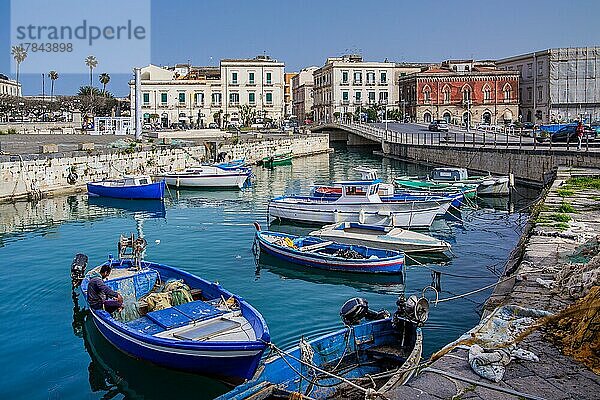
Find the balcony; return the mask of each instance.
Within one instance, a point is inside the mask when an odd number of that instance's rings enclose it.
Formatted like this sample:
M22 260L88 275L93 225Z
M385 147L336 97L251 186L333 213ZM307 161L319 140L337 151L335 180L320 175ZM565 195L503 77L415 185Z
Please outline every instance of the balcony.
M269 81L268 81L263 85L266 86L273 86L273 82Z
M231 81L229 84L229 86L239 86L239 82L237 81Z
M204 103L203 101L201 102L196 102L194 103L194 107L204 107Z
M230 107L238 107L240 103L238 102L240 101L230 101L229 104Z
M215 102L212 102L211 105L213 107L221 107L221 102L219 101Z
M360 99L356 99L353 101L355 102L353 103L358 105L362 104L362 100Z
M350 103L351 102L347 99L343 100L341 102L342 105L349 105Z
M362 85L362 80L354 80L353 83L355 85Z
M256 85L255 81L251 81L246 84L248 86L256 86Z
M349 86L350 82L348 81L341 81L340 84L342 86Z
M381 86L386 86L388 85L388 81L380 81L379 84Z
M272 103L266 103L264 106L268 108L271 108L275 105Z
M366 84L368 86L373 86L375 85L375 81L367 81Z

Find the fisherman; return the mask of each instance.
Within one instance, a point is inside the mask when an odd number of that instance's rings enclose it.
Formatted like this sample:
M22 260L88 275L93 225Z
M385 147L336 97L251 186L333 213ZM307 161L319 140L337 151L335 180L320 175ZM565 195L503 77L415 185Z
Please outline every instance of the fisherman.
M87 298L90 308L96 310L103 309L109 313L112 313L123 308L123 299L121 295L106 285L103 280L107 278L110 275L111 269L110 265L103 265L100 269L100 276L93 277L89 282L87 292Z

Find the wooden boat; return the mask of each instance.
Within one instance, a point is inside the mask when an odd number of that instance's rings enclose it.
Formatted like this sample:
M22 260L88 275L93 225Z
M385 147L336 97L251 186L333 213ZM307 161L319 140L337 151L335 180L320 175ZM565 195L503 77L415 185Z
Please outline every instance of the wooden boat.
M157 174L156 176L165 180L167 185L176 187L203 188L242 188L249 176L247 169L236 169L228 170L213 166L204 166L189 168L181 172L172 172Z
M376 249L358 245L352 245L340 244L314 237L300 237L277 232L262 231L259 224L255 222L256 232L256 239L262 251L289 262L307 267L335 271L363 273L401 273L404 263L404 253L396 251Z
M271 168L275 166L288 165L292 165L293 153L291 152L282 154L265 157L262 160L262 165L265 167Z
M104 265L110 265L112 270L105 283L124 297L124 309L110 314L102 309L90 309L90 313L97 328L108 341L118 349L132 356L161 366L215 377L231 383L238 383L253 376L270 338L268 328L261 314L243 299L231 293L220 286L176 268L162 264L142 260L141 255L145 248L145 240L132 237L119 239L119 259L109 259ZM71 275L74 287L79 286L86 300L88 284L91 278L99 275L100 265L85 274L87 256L78 253L71 267Z
M328 225L318 230L310 232L309 235L332 241L338 243L349 245L362 245L374 248L401 251L408 253L441 253L451 250L451 245L445 241L437 239L431 236L399 228L365 225L352 222L343 222L336 224Z
M152 182L151 176L143 175L125 176L120 179L114 179L88 183L87 184L88 195L93 196L127 199L162 199L164 196L165 186L165 182L161 180L157 182Z
M389 225L402 227L429 228L437 214L445 214L450 206L451 201L438 199L425 201L393 200L384 202L378 194L380 180L373 181L350 181L334 182L332 186L339 186L342 190L342 195L335 197L295 196L281 196L273 199L269 202L268 211L271 218L303 222L328 224L340 222L358 222L373 225Z
M273 355L265 360L253 379L220 396L217 400L268 399L316 399L339 398L347 399L386 398L385 393L405 384L415 373L422 356L423 338L421 326L427 318L429 304L424 298L418 299L414 296L406 300L402 294L397 301L398 309L391 319L388 311L370 311L366 300L359 298L351 299L345 303L340 312L346 328L309 340L301 339L298 346L284 351L271 344Z

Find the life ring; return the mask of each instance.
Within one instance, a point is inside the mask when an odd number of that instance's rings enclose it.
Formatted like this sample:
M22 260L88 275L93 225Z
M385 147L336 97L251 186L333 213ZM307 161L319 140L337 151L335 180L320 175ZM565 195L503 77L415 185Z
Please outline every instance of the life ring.
M74 185L77 181L78 179L78 175L75 171L71 170L71 171L67 177L67 181L70 185Z

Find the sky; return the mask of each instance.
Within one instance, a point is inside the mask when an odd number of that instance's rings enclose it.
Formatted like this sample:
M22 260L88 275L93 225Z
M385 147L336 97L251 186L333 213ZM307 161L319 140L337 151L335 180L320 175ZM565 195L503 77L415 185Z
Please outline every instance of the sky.
M435 62L453 58L495 59L555 47L600 46L600 0L569 1L539 0L500 1L476 0L431 0L427 1L385 0L358 1L354 0L277 0L151 0L151 63L158 65L170 65L189 61L195 65L217 65L221 58L249 58L263 53L285 63L287 71L295 71L310 65L322 65L327 57L359 52L368 61ZM10 0L0 0L0 65L0 73L14 77L10 72ZM61 74L55 85L55 94L73 94L90 79L82 59L81 74ZM107 89L118 96L128 95L129 74L111 74L111 81ZM21 79L24 95L41 94L41 74L25 74ZM103 2L99 0L82 0L101 11ZM102 60L98 60L97 74L102 72Z

